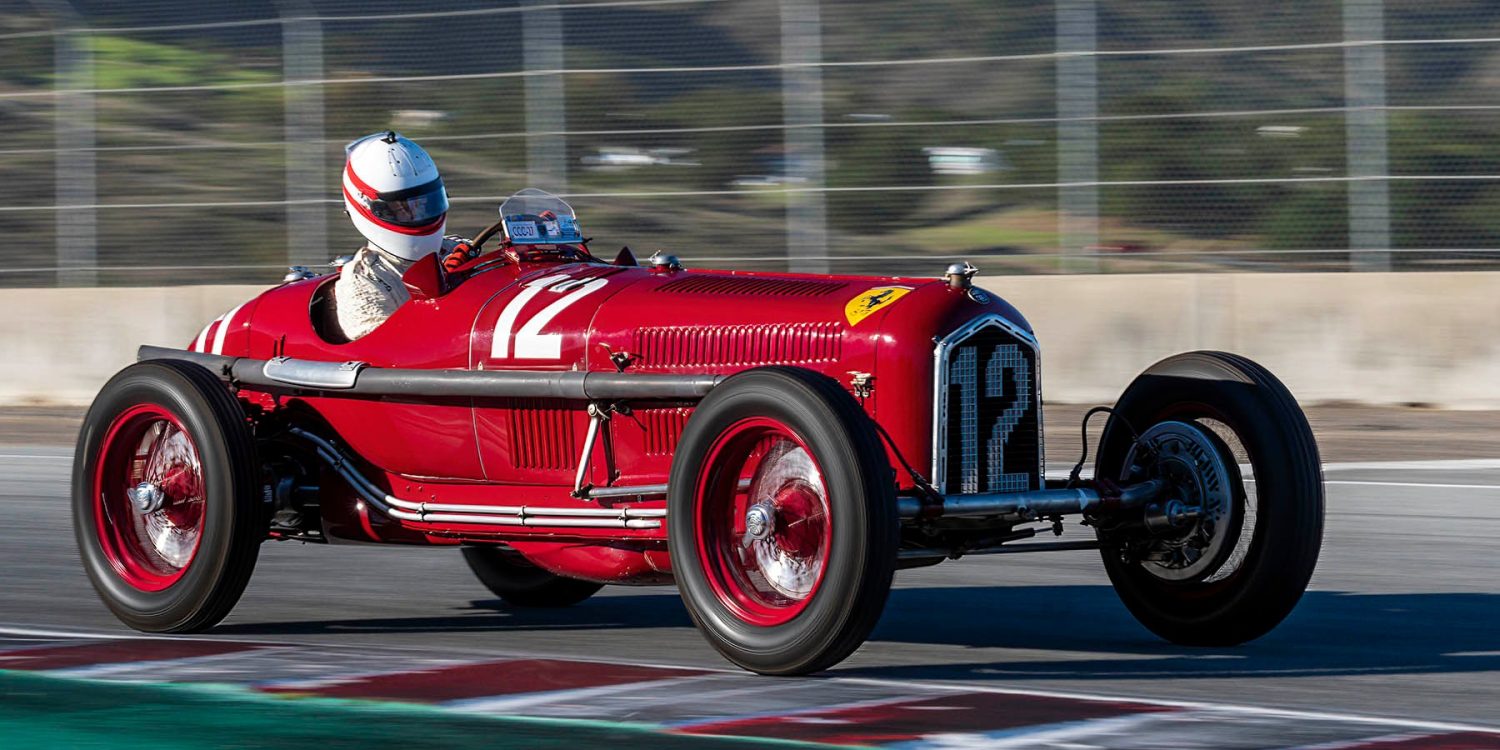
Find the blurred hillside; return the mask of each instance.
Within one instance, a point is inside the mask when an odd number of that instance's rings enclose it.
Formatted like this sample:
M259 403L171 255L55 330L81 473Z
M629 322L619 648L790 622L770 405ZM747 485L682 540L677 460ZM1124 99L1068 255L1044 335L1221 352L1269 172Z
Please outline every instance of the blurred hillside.
M1351 246L1345 5L1366 0L1250 4L1225 0L1097 0L1092 118L1067 109L1058 9L1051 4L956 0L915 5L895 0L654 0L554 5L564 73L527 62L527 11L471 0L410 4L386 0L211 4L174 0L128 3L76 0L72 19L13 4L0 11L0 117L8 132L0 220L11 254L1 284L53 283L60 225L74 151L59 151L59 119L73 116L57 87L89 90L90 143L99 280L108 283L268 279L289 259L323 259L357 244L334 199L343 142L391 126L431 147L457 203L449 227L471 233L489 222L496 200L531 182L569 193L601 247L662 248L725 265L777 268L804 250L840 270L930 271L951 255L977 256L1004 271L1343 269ZM1383 117L1389 188L1389 248L1396 268L1490 267L1500 255L1500 94L1500 6L1471 0L1383 2ZM787 3L815 7L818 62L787 66ZM1097 192L1082 243L1064 233L1073 206L1059 206L1075 184ZM1089 123L1087 181L1065 172L1068 123ZM811 249L790 246L787 223L815 220L826 207L827 229ZM806 122L808 102L789 98L788 77L809 69L821 91ZM537 83L558 93L552 125L538 126ZM316 36L316 61L288 46L294 33ZM83 69L60 73L58 44L66 44ZM799 135L812 129L823 154L818 160ZM1089 259L1086 265L1058 263L1060 250ZM294 229L326 226L326 240Z

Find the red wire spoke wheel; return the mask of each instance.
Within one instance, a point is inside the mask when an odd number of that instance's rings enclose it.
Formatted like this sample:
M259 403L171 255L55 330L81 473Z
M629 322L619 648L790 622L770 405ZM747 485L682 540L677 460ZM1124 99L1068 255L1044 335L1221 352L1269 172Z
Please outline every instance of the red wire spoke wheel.
M803 441L785 425L769 418L749 418L730 426L710 449L707 472L695 498L699 562L709 574L709 581L721 603L747 622L763 626L783 625L802 612L825 574L832 537L827 492L821 473Z
M749 370L727 379L698 405L677 447L668 489L668 541L675 575L688 610L709 642L734 664L764 674L804 674L828 668L850 655L873 630L888 596L899 537L893 473L869 416L835 380L810 371L787 366Z
M118 415L105 434L93 483L98 537L105 556L122 580L145 592L161 591L179 580L191 562L201 540L205 507L203 471L196 447L176 416L156 404L139 404Z
M267 510L261 494L254 440L242 409L224 384L204 367L184 362L159 360L138 363L121 371L104 386L84 420L74 460L73 489L74 528L85 570L104 603L127 625L147 632L194 632L213 626L229 613L247 583L268 528Z

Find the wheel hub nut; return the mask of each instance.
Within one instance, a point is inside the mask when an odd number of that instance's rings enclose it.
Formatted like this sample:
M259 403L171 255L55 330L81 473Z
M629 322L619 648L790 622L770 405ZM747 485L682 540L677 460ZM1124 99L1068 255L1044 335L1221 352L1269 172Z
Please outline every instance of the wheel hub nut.
M773 519L772 510L763 504L757 504L749 509L746 514L746 539L757 541L769 538L773 530Z
M136 486L126 491L131 502L138 512L144 514L156 512L165 505L166 497L165 493L160 486L150 482L142 482Z

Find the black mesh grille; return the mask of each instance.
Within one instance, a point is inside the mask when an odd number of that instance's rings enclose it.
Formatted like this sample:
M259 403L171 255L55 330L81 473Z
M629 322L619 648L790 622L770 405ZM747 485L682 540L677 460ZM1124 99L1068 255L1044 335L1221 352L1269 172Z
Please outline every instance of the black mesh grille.
M985 327L947 350L947 368L944 382L946 405L945 465L941 465L947 493L1014 492L1042 488L1041 439L1037 357L1032 346L997 326Z

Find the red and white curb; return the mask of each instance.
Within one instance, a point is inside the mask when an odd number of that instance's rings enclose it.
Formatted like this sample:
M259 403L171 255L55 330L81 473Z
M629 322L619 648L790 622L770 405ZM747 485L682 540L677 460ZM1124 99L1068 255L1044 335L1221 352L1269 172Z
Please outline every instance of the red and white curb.
M984 747L1131 748L1189 747L1417 750L1500 750L1500 729L1460 724L1387 719L1341 714L962 685L855 678L768 679L734 671L532 657L485 657L430 650L103 635L0 627L0 668L109 681L233 684L281 696L315 696L428 704L463 713L598 720L650 725L672 733L755 737L841 745L939 749Z

